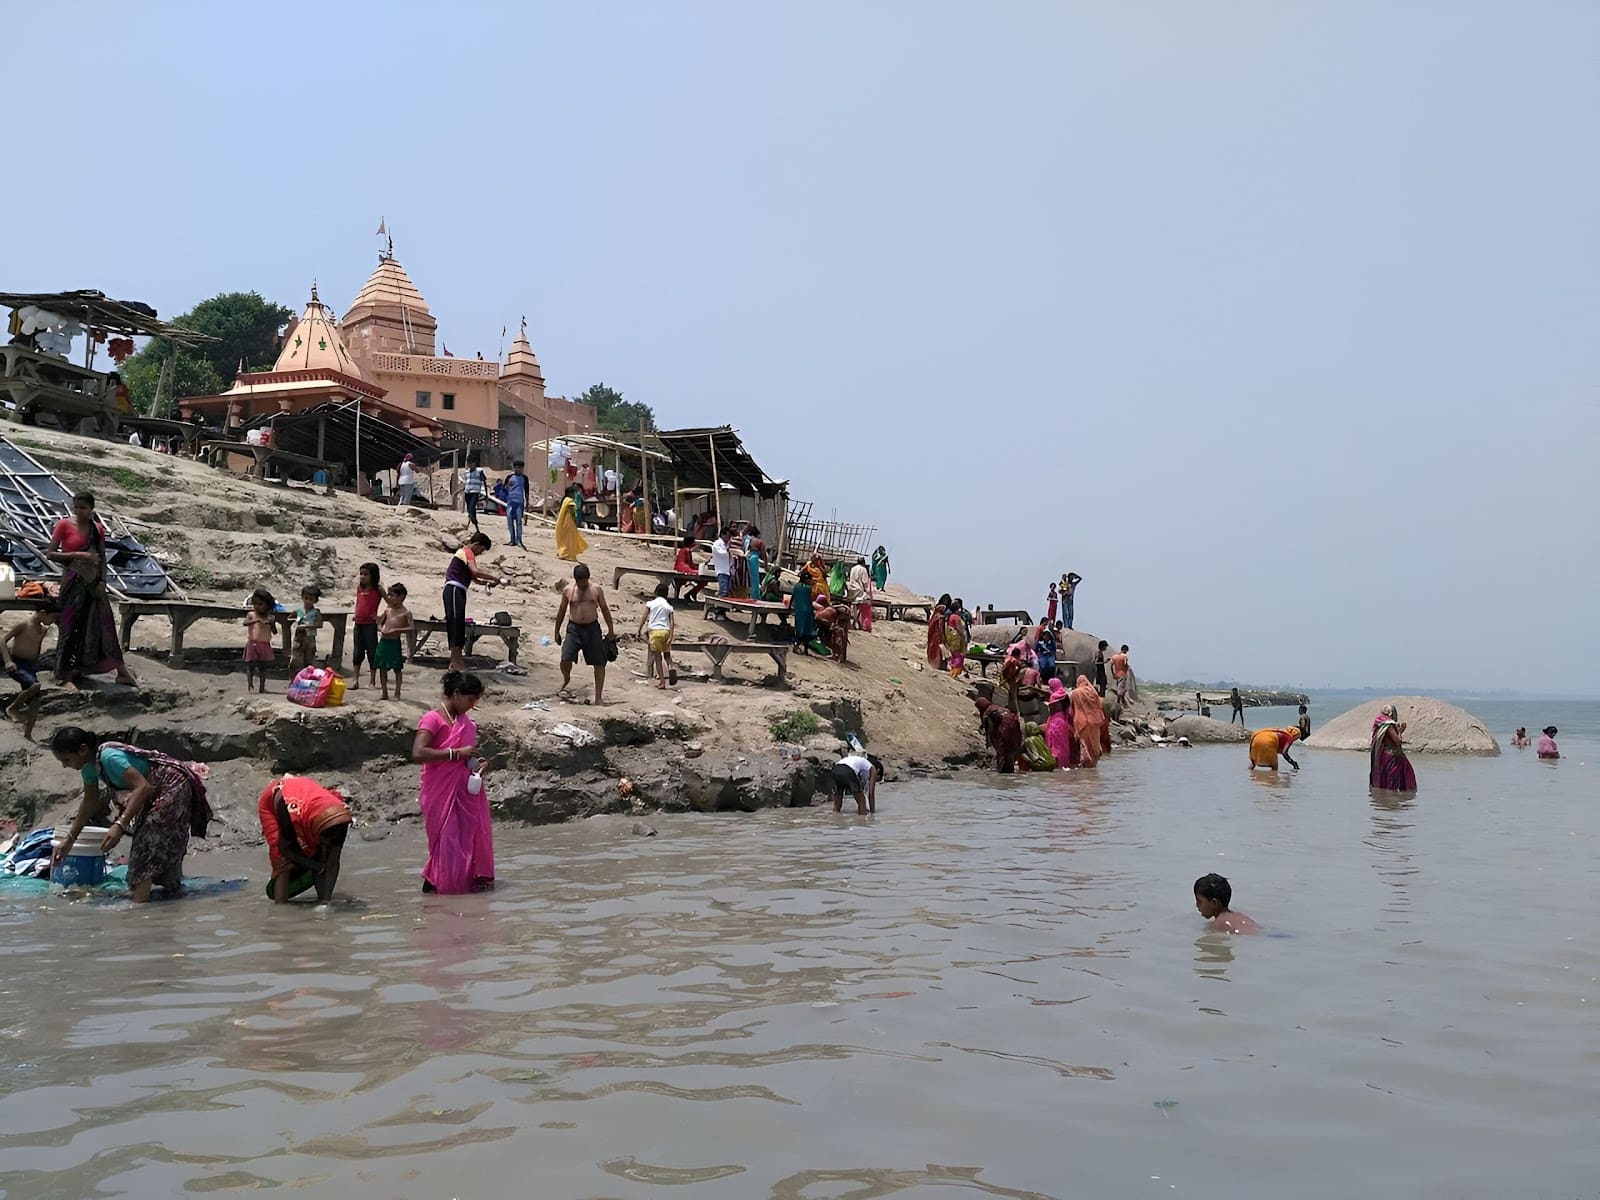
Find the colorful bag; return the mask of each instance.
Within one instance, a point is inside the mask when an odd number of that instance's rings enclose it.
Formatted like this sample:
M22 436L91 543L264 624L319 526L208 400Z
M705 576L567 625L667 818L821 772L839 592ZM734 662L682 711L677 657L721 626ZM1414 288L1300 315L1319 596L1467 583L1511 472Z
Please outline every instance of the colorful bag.
M300 671L290 684L287 695L291 703L310 708L342 705L345 689L345 682L337 672L330 668L308 666Z

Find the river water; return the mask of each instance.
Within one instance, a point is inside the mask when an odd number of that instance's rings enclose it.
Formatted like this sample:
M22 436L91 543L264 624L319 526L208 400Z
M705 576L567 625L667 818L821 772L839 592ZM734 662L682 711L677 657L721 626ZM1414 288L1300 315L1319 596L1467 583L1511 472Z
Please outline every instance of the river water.
M1416 760L1423 791L1412 801L1373 800L1361 755L1305 750L1299 775L1249 776L1243 746L1112 754L1095 773L886 785L871 821L817 809L651 819L660 836L637 838L620 818L497 832L501 889L489 897L425 898L416 892L421 839L414 828L348 847L341 903L276 910L260 897L264 859L207 855L191 858L194 873L251 876L249 888L149 906L37 896L0 900L0 1197L148 1197L259 1190L299 1196L736 1198L999 1197L1408 1197L1594 1196L1600 1186L1600 957L1594 917L1600 877L1593 710L1552 707L1567 759ZM1236 904L1266 927L1254 938L1206 933L1192 905L1192 880L1214 869L1232 878Z

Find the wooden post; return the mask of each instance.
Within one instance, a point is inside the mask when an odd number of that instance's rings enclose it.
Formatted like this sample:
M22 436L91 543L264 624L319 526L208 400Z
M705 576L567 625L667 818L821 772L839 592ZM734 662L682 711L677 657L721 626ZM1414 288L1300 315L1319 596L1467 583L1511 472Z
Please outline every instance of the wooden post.
M318 429L317 450L316 457L320 460L325 459L325 446L326 416L324 415L319 417Z
M710 451L713 482L713 492L719 537L723 527L722 515L720 503L720 487L717 469L714 432L708 438Z
M778 537L776 562L781 566L785 559L788 537L788 518L787 514L788 502L788 493L786 487L779 492L777 498L781 507L782 519Z
M622 469L620 449L616 449L614 453L615 468L617 476L614 491L616 506L616 531L620 534L622 530L621 512L622 508Z
M651 494L648 487L648 464L645 448L645 420L641 417L639 429L641 461L640 490L645 502L645 514L646 528L643 532L653 535L653 505L651 501Z

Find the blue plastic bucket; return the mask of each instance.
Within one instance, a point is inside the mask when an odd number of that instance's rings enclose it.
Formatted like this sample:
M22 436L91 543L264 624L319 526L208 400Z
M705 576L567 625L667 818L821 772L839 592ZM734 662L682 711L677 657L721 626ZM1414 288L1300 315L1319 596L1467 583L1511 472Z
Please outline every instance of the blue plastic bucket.
M51 882L62 887L96 887L103 881L105 874L105 857L100 847L102 841L109 831L106 827L86 827L81 830L78 839L65 859L52 870Z

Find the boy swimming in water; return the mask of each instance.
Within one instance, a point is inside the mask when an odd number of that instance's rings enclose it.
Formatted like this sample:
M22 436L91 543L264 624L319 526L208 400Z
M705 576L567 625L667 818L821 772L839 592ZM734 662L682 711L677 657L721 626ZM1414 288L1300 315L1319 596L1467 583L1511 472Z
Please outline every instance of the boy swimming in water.
M1230 909L1231 886L1226 878L1217 873L1210 873L1196 880L1194 886L1195 905L1200 914L1207 919L1209 928L1230 933L1243 934L1256 932L1258 927L1255 921L1247 915Z

